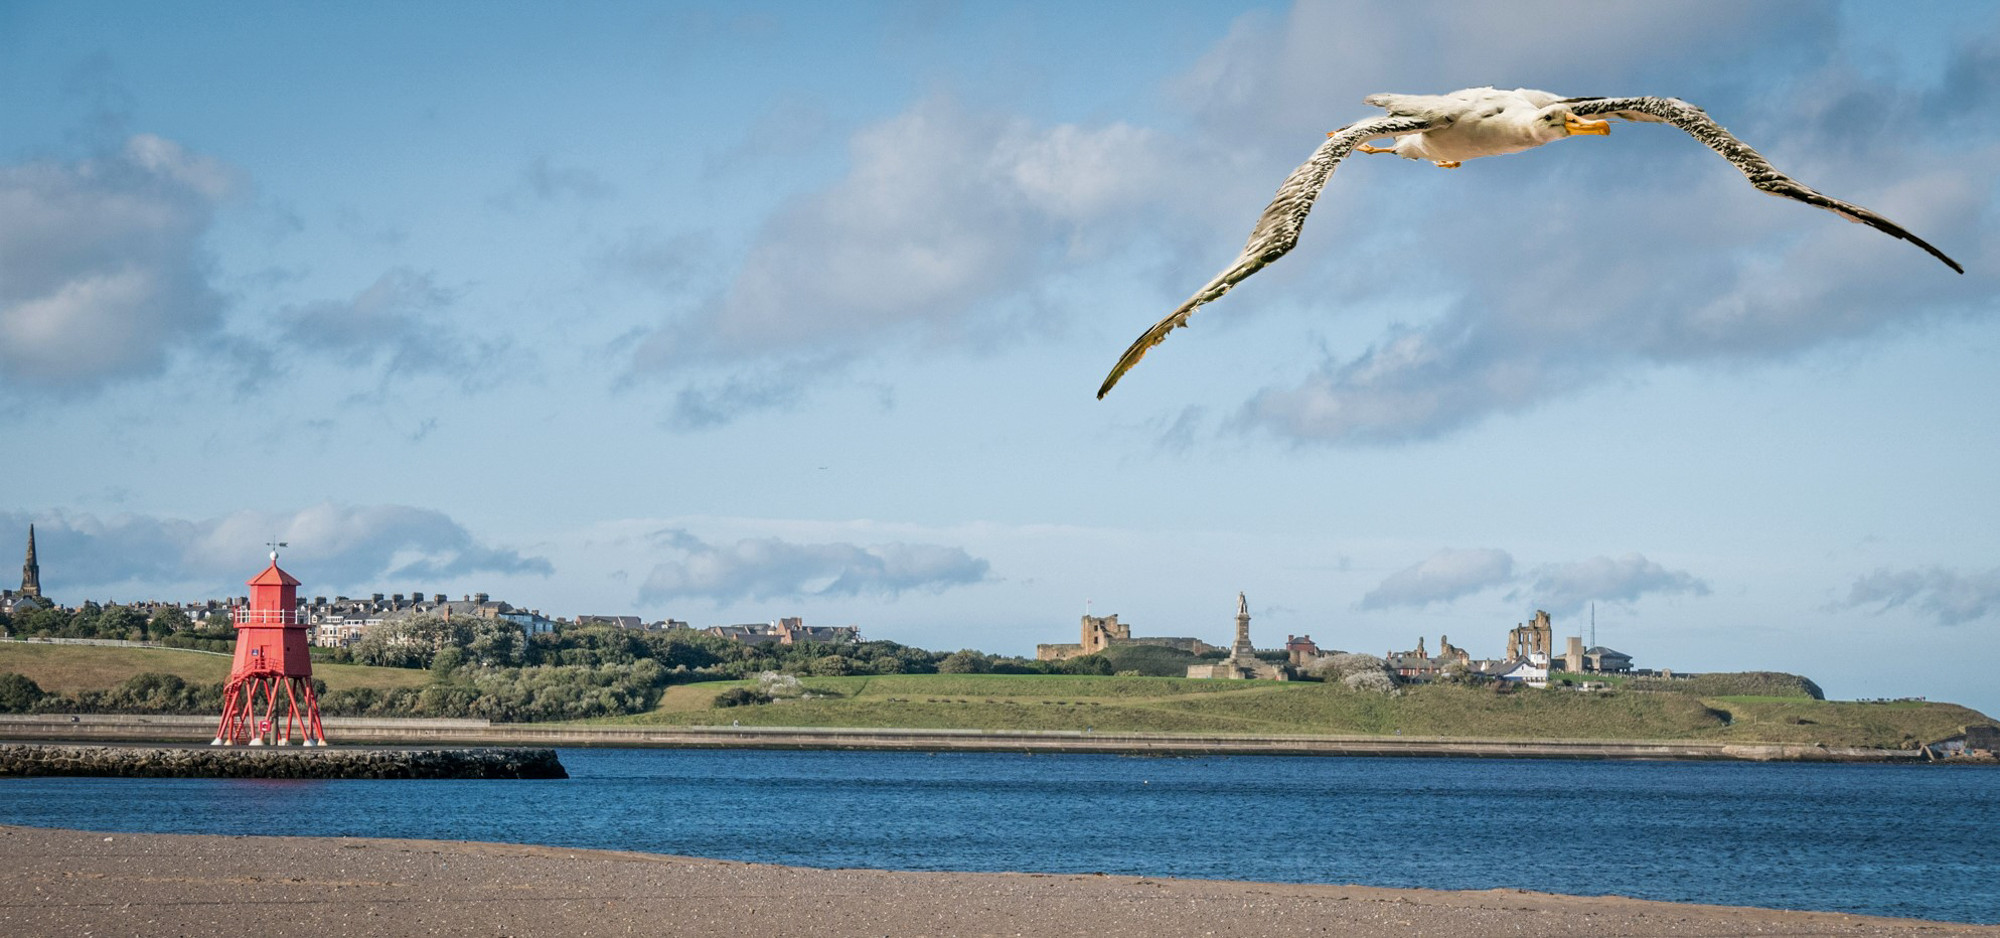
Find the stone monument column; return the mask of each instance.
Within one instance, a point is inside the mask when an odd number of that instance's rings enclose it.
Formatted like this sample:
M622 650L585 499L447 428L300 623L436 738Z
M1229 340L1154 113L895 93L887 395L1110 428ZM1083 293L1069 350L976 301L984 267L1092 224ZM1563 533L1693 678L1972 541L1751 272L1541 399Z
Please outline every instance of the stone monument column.
M1247 608L1247 600L1243 592L1239 592L1239 605L1236 620L1236 636L1229 656L1233 659L1255 659L1254 649L1249 636L1249 626L1250 618Z

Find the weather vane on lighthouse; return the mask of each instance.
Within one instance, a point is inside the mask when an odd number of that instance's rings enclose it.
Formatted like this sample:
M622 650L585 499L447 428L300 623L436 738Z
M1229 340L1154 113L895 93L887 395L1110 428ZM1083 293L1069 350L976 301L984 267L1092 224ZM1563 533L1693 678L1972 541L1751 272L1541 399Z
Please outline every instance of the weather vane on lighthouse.
M270 551L270 559L274 564L278 558L278 549L288 547L288 542L279 541L275 539L267 542L267 546Z

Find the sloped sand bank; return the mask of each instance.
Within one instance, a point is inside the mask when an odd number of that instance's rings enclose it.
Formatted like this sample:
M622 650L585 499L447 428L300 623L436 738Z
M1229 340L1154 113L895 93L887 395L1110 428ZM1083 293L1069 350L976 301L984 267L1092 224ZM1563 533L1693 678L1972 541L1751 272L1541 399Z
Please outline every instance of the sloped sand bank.
M138 835L0 827L0 934L15 936L255 934L261 936L626 936L999 936L1111 938L1314 935L1370 936L1887 936L2000 935L2000 927L1498 891L1465 892L1067 875L922 873L805 869L642 854L497 844L367 839Z

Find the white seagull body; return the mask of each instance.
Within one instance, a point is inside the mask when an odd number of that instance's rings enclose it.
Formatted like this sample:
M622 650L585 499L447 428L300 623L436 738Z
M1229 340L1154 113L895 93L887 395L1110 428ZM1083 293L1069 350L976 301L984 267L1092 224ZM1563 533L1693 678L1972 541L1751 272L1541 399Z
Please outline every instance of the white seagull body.
M1829 198L1777 171L1762 156L1730 134L1698 108L1679 99L1655 97L1568 98L1529 89L1506 91L1485 87L1438 95L1371 94L1363 102L1386 110L1388 115L1354 123L1331 133L1307 161L1292 172L1258 220L1242 253L1229 267L1134 342L1107 377L1097 395L1101 399L1135 363L1197 310L1291 249L1315 200L1339 162L1353 152L1386 153L1456 169L1464 160L1519 152L1576 134L1609 134L1609 119L1673 124L1733 163L1759 191L1816 206L1910 242L1962 274L1964 268L1936 248L1886 218L1857 205ZM1368 141L1394 137L1390 147L1369 146Z

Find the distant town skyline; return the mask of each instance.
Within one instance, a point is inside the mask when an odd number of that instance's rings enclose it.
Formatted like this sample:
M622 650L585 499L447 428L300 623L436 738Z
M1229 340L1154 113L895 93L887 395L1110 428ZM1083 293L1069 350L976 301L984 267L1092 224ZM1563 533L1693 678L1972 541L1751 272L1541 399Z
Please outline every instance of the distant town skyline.
M0 3L0 366L0 548L12 559L35 524L44 592L59 602L236 595L276 537L308 592L490 593L525 607L722 623L795 616L913 645L1024 655L1071 635L1086 603L1146 634L1228 639L1236 593L1249 592L1258 644L1309 633L1324 647L1379 651L1443 633L1482 658L1540 608L1573 635L1597 602L1599 642L1656 665L1801 672L1838 697L1927 696L2000 712L1980 662L2000 654L2000 501L1993 498L2000 255L1987 104L2000 97L2000 12L1983 6L1846 3L1351 3L583 4L572 11L462 3L272 8ZM1488 84L1579 94L1666 94L1690 100L1803 182L1884 213L1966 264L1964 277L1876 231L1755 192L1709 151L1672 128L1639 126L1449 171L1385 157L1346 164L1286 261L1245 282L1098 401L1095 387L1127 343L1233 257L1280 179L1374 92L1437 92Z

